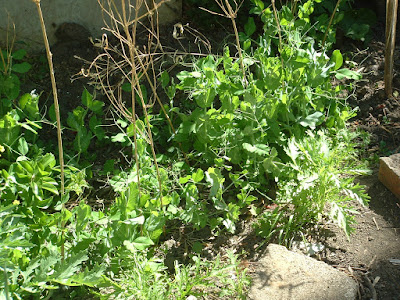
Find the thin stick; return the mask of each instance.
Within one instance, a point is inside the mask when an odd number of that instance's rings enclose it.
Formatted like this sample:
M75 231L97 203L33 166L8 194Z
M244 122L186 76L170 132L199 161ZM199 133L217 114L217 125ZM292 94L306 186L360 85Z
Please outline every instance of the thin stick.
M334 17L338 8L340 4L341 0L338 0L336 4L335 8L331 16L330 21L326 30L322 43L322 47L324 47L325 42L330 28L332 24Z
M61 198L62 200L65 192L64 181L64 162L63 151L62 136L60 115L57 90L51 51L50 52L50 47L45 26L43 15L40 4L40 0L32 0L36 5L38 13L40 19L41 27L49 65L51 81L54 100L55 112L56 116L57 128L57 133L59 156L60 167L61 185ZM61 225L62 229L62 238L61 253L62 261L64 261L65 250L64 246L63 235L64 231L63 230L65 225L63 221ZM62 206L62 210L64 210L65 206L63 202Z
M372 218L377 228L377 230L381 230L380 229L374 216L373 218Z
M385 71L384 75L385 89L385 93L387 97L392 98L393 91L392 82L393 78L394 56L395 41L396 35L397 12L398 4L398 0L387 0L386 13L386 31L385 54Z

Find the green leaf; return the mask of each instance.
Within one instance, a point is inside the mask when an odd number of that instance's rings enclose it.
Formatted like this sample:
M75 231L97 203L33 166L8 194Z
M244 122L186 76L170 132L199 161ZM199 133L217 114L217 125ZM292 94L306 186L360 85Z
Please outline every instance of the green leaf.
M269 152L270 150L268 146L263 144L257 144L253 146L253 145L247 143L243 143L242 145L245 150L251 153L255 153L262 156L269 155Z
M195 183L198 183L202 181L204 177L204 173L202 169L197 169L197 171L196 172L192 174L192 178Z
M72 213L67 209L63 209L61 213L61 220L64 224L72 217Z
M81 202L77 208L75 209L76 217L76 230L77 232L81 232L86 226L90 220L91 212L91 207L88 205Z
M49 109L48 113L49 113L50 120L53 122L56 122L56 117L55 108L54 104L52 104Z
M84 126L84 119L87 113L87 110L80 106L77 106L73 111L73 112L68 114L67 122L68 126L77 131L81 130Z
M248 37L250 37L256 30L256 26L254 20L254 18L253 17L249 17L247 22L244 27L245 32Z
M138 250L140 250L142 251L155 244L154 243L149 237L137 237L133 242L125 241L124 240L124 244L128 249L128 250L132 251L133 248L130 247L132 246Z
M94 115L90 118L89 122L89 126L91 130L100 141L104 139L105 135L105 131L104 130L101 126L101 120L96 117L98 116Z
M41 187L46 190L50 191L52 193L58 195L58 190L57 185L58 185L56 181L52 178L48 177L43 177L42 179L42 183Z
M125 133L119 133L111 137L111 141L114 142L118 142L123 143L128 140L127 139L127 138Z
M90 144L91 140L93 136L90 130L89 132L85 127L82 127L77 133L77 134L74 140L74 149L79 152L86 152Z
M222 192L223 187L223 183L225 180L223 176L221 174L219 170L210 167L206 173L206 181L211 184L210 195L210 197L214 197L215 196L219 193Z
M102 113L102 109L105 104L103 101L95 100L94 100L91 105L90 107L89 105L89 109L98 114L101 114Z
M207 108L211 107L212 104L216 95L215 89L211 87L207 87L205 90L198 92L197 91L194 95L194 98L198 106L202 108Z
M244 41L243 44L243 50L245 50L245 51L249 49L251 46L251 41L252 40L248 39Z
M184 184L188 182L191 178L191 175L186 175L188 176L182 177L179 178L179 182L180 184Z
M48 280L54 282L60 283L66 285L76 285L71 282L70 279L73 276L80 270L81 266L81 264L89 259L89 258L85 252L81 251L81 252L75 254L71 257L65 260L63 263L58 266L53 274L49 276Z
M335 71L339 69L343 64L343 57L340 51L341 50L334 50L332 54L331 61L335 64L333 70Z
M21 137L18 141L18 150L22 155L26 155L28 153L29 149L28 145L24 137Z
M321 119L324 114L320 112L316 112L312 114L307 116L306 118L301 119L299 123L304 127L310 127L311 129L315 129L316 125L320 122Z
M93 96L88 92L86 88L85 88L83 92L82 91L81 100L83 105L89 108L91 107L93 100Z
M336 78L340 80L345 78L349 79L358 80L362 78L362 75L359 73L355 71L350 70L346 68L345 69L341 69L334 72Z
M56 165L56 160L53 154L51 153L47 153L47 154L43 156L40 160L38 164L42 170L45 170L47 167L52 168Z
M12 53L12 58L16 60L20 60L24 58L27 53L28 52L24 49L20 49Z
M129 219L122 221L121 222L125 224L134 225L140 225L144 224L145 220L145 218L142 214L141 216L134 218Z
M0 93L2 89L2 91L6 96L9 100L13 100L17 98L20 92L20 81L18 77L14 74L11 74L2 78L1 82Z
M77 274L76 274L70 278L69 282L74 283L79 286L83 285L91 287L95 287L95 286L99 285L105 281L103 277L104 273L105 273L106 267L105 265L96 265L90 270L86 267L84 271Z
M31 69L32 65L26 62L24 62L20 64L13 64L11 68L13 72L20 73L25 73L29 71Z
M164 71L161 75L161 83L163 88L165 89L168 85L170 81L170 77L167 71Z
M115 160L113 159L109 159L111 160L107 160L103 166L103 171L106 173L113 173L115 164Z
M132 90L131 84L127 82L126 81L123 85L122 83L121 89L126 92L131 92Z
M40 117L38 104L39 102L39 96L37 95L33 92L29 93L27 93L22 96L21 97L19 101L19 105L22 110L26 113L31 120L38 120Z

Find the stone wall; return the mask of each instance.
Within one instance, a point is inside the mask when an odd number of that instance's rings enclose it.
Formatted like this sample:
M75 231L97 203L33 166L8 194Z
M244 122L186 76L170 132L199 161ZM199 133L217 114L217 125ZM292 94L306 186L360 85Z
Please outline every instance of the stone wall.
M66 22L76 23L88 29L93 37L100 37L102 33L101 29L104 25L103 15L98 0L42 0L41 5L45 21L50 43L56 42L55 32L59 25ZM38 16L36 6L31 0L0 0L0 43L4 46L7 42L7 35L9 40L15 35L16 39L27 43L34 49L39 49L43 47L43 40ZM182 0L171 0L162 4L159 10L159 20L161 24L168 24L180 19L181 12ZM130 2L134 7L136 4L136 0L124 0L126 3ZM114 0L118 7L121 7L121 0ZM141 14L145 9L144 4L140 10ZM149 4L153 2L151 0L147 0ZM100 0L99 1L104 2L107 0ZM154 1L158 3L160 0ZM13 28L15 24L15 32Z

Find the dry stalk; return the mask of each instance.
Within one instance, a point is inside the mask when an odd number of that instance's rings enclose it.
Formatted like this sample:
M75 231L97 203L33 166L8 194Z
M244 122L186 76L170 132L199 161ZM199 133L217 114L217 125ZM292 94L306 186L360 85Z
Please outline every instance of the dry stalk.
M322 43L322 47L324 47L325 42L330 28L332 24L333 20L337 10L338 10L338 8L340 4L341 0L338 0L335 7L330 19L329 23L324 36Z
M4 69L3 71L4 75L8 75L11 70L12 58L12 57L11 53L14 46L16 36L15 33L15 25L16 24L12 23L14 35L13 33L11 43L9 40L9 35L8 33L10 32L9 25L7 25L6 44L6 51L7 55L5 58L4 56L0 46L0 56ZM9 17L8 24L10 23L10 19Z
M109 42L107 34L103 35L101 46L104 52L97 57L90 65L85 75L91 77L103 91L117 111L133 124L134 159L136 164L138 188L140 193L140 160L138 156L138 134L146 141L150 146L157 175L160 193L160 201L162 206L162 183L153 140L148 109L157 101L173 131L175 130L169 117L157 93L157 81L158 77L154 69L154 63L165 54L159 38L158 15L157 8L168 0L157 3L152 0L149 5L145 0L120 0L120 7L117 6L115 0L109 0L103 1L97 0L102 10L106 25L104 29L117 40L116 45ZM130 99L132 106L132 110L128 109L122 93L122 86L127 81L131 87ZM137 124L138 119L136 107L136 102L141 104L146 128L142 129ZM147 37L147 44L139 46L138 35L140 30L145 30L139 34ZM142 93L142 83L148 86L152 93L148 98ZM149 21L149 25L145 25L142 21L145 16ZM141 9L145 10L144 14L140 15Z
M247 86L246 76L243 57L242 50L240 44L239 34L237 29L236 20L237 14L244 1L245 0L241 0L239 3L235 0L233 0L235 8L234 10L232 6L229 1L230 0L215 0L215 1L219 7L220 7L224 14L217 13L204 8L201 8L201 9L213 14L228 18L231 20L235 35L237 51L238 51L239 59L240 64L243 75L243 81Z
M62 136L60 115L57 89L52 58L52 54L50 50L50 46L48 41L46 29L40 4L40 0L32 0L36 5L39 17L45 46L49 65L51 81L54 101L55 110L57 126L57 133L59 156L60 167L61 185L61 199L63 199L65 191L64 174L64 164L63 151ZM64 232L65 223L63 221L61 225L62 229L62 238L61 253L62 261L64 261L64 257L65 253L63 236ZM65 206L63 202L62 206L62 210L64 210Z

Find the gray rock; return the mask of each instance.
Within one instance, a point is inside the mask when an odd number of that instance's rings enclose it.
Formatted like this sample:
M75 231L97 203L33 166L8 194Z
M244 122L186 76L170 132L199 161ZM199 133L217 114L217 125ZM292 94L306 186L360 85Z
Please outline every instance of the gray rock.
M270 244L265 255L260 259L255 278L249 292L248 299L255 300L350 300L356 299L358 287L357 283L345 274L324 263L299 253L288 251L285 247L274 244Z

